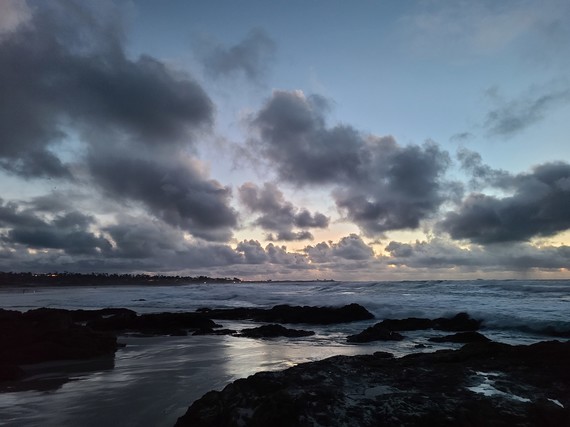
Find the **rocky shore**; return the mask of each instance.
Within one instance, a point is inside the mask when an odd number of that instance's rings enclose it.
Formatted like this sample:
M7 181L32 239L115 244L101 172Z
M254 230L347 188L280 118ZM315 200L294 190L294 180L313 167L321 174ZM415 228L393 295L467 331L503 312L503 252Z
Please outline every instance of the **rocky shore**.
M355 334L346 337L347 342L357 346L373 341L406 340L407 331L426 331L425 342L468 343L458 350L442 350L432 353L416 353L400 358L384 352L363 356L337 356L317 362L303 364L281 372L264 372L233 382L220 392L212 391L195 401L176 426L400 426L453 426L520 425L555 426L570 425L570 370L567 365L570 355L570 342L549 341L527 346L514 346L493 342L479 332L483 323L463 312L448 318L427 319L423 318L385 319ZM0 309L0 384L15 384L27 376L26 367L40 362L107 358L112 361L115 353L121 346L117 338L123 336L151 336L222 335L258 339L297 339L314 335L314 331L288 328L281 324L330 325L373 319L373 315L360 305L350 304L342 307L318 307L281 305L269 308L200 309L194 312L139 314L129 309L71 310L41 308L24 312ZM217 323L225 320L262 324L255 327L238 330L228 329Z
M220 391L211 391L192 404L185 415L178 420L176 427L237 426L517 426L570 426L570 370L567 363L570 358L570 342L551 341L528 346L514 346L490 342L471 343L458 350L443 350L432 353L413 354L397 359L388 353L380 352L366 356L337 356L321 361L303 364L280 372L264 372L234 382Z

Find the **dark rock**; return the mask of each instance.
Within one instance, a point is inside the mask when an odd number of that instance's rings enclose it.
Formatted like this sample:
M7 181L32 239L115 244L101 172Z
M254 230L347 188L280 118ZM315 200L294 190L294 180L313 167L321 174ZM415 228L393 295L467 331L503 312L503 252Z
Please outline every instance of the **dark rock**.
M15 365L0 365L0 382L5 381L13 381L18 380L24 377L25 375L24 371L19 367Z
M214 309L209 309L205 308L199 309L198 313L212 319L239 320L251 320L259 322L287 323L296 324L300 323L311 324L332 324L373 319L375 317L363 307L357 304L352 304L341 307L323 307L301 306L279 305L270 309L250 308Z
M196 331L191 335L232 335L237 333L237 331L236 330L228 329L218 329L208 328L204 328Z
M286 328L280 325L274 324L270 324L254 328L246 329L241 330L238 336L252 338L262 338L285 337L291 337L289 338L311 336L315 334L313 331L299 330Z
M409 331L431 329L434 325L434 321L430 319L424 318L408 318L404 319L386 319L379 323L383 327L391 331Z
M470 331L467 332L462 332L451 335L436 337L429 338L429 341L433 342L442 343L448 342L455 343L463 343L482 342L486 342L491 340L478 332Z
M301 426L324 425L333 427L350 425L367 427L378 426L552 426L570 426L570 371L566 363L570 358L570 343L547 342L529 346L512 346L491 342L470 343L455 351L449 350L407 356L399 359L388 358L383 354L351 357L339 356L317 362L302 364L284 371L258 373L248 378L235 381L220 391L210 392L192 404L185 415L178 420L176 426ZM490 396L475 392L480 384L496 387L497 394Z
M405 338L397 332L394 332L382 326L382 323L377 323L376 325L372 326L357 334L348 336L346 341L353 343L363 343L375 341L399 341Z
M433 320L434 324L433 328L439 330L456 332L463 331L474 331L479 330L481 325L482 321L473 319L466 313L463 312L458 314L451 318L440 318Z
M210 329L221 326L201 314L195 313L161 313L145 314L138 316L132 312L121 312L109 317L102 317L89 322L88 326L95 330L110 331L128 331L139 332L145 334L170 335L180 335L182 330L195 330Z

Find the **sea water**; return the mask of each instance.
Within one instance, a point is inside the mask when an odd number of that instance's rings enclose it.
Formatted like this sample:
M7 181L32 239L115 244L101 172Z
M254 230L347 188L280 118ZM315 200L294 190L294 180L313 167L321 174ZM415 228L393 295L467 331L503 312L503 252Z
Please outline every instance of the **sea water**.
M202 284L167 286L83 286L0 288L0 307L24 311L31 308L46 307L73 309L92 309L108 307L127 307L140 313L193 311L199 308L257 307L268 308L278 304L322 306L339 306L352 303L361 304L376 316L375 320L327 326L297 325L292 327L316 331L316 336L297 339L258 340L224 336L151 337L143 338L120 336L119 341L126 344L112 359L31 366L27 368L30 376L19 388L0 391L0 425L45 426L94 426L105 425L138 426L171 426L192 402L211 389L219 390L232 381L259 371L283 369L298 363L316 360L339 354L349 355L389 351L399 356L418 351L433 351L443 348L458 348L459 344L433 344L427 338L443 333L435 331L403 332L407 339L397 342L379 342L361 345L347 344L345 338L385 318L425 317L430 318L450 316L463 311L483 321L482 333L491 339L512 344L527 344L549 339L563 339L570 331L570 281L476 281L344 282L289 282ZM217 321L227 328L238 329L255 326L249 322Z

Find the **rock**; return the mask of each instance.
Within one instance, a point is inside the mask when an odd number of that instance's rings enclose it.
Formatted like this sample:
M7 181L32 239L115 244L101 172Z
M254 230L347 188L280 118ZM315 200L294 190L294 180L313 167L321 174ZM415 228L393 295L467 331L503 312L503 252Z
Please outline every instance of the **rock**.
M24 371L19 367L15 365L0 365L0 382L5 381L13 381L18 380L24 377L25 375Z
M451 318L440 318L433 320L434 324L433 328L439 330L456 332L463 331L474 331L479 330L481 325L482 321L473 319L466 313L463 312L458 314Z
M239 320L251 320L259 322L276 323L287 323L296 324L300 323L311 324L332 324L373 319L375 317L363 307L357 304L352 304L341 307L324 307L302 306L278 305L270 309L250 308L214 309L203 308L198 310L198 313L212 319Z
M144 314L139 316L129 312L121 312L109 317L101 317L95 320L88 322L88 326L95 330L110 331L127 331L138 332L144 334L167 335L180 335L182 330L204 330L221 327L208 318L201 314L197 313L162 313Z
M391 331L409 331L431 329L434 325L434 321L430 319L424 318L413 318L400 319L386 319L379 323L383 327Z
M467 332L462 332L451 335L436 337L429 338L429 341L433 342L442 343L448 342L455 343L463 343L482 342L486 342L491 340L478 332L470 331Z
M363 343L375 341L399 341L405 339L402 335L397 332L392 331L382 326L382 323L377 323L376 325L372 326L357 334L348 336L346 341L353 343Z
M280 325L274 324L270 324L254 328L247 329L243 329L237 336L252 338L263 338L286 337L292 338L297 337L302 337L311 336L316 333L312 331L300 330L286 328Z
M337 356L321 361L298 365L285 371L260 373L231 383L221 391L210 392L192 404L184 416L178 419L176 427L237 426L312 426L316 425L339 426L482 426L555 426L570 425L570 371L566 363L570 358L570 342L561 343L556 341L527 346L512 346L491 342L471 343L458 350L444 350L433 353L416 354L400 358L389 358L384 354L348 357ZM498 392L491 397L476 391L482 383Z
M196 331L191 334L196 336L199 335L232 335L237 333L237 331L236 330L228 329L218 329L208 328L204 328Z

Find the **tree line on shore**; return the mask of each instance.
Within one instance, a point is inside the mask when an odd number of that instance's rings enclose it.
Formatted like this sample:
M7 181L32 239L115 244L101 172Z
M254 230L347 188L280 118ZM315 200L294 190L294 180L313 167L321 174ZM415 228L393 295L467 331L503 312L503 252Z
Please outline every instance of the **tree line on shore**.
M0 272L0 286L13 285L106 285L129 284L137 285L146 284L176 284L199 283L240 283L242 280L236 277L232 278L227 277L219 278L204 276L180 276L140 274L93 273L52 272L48 273L14 272Z

